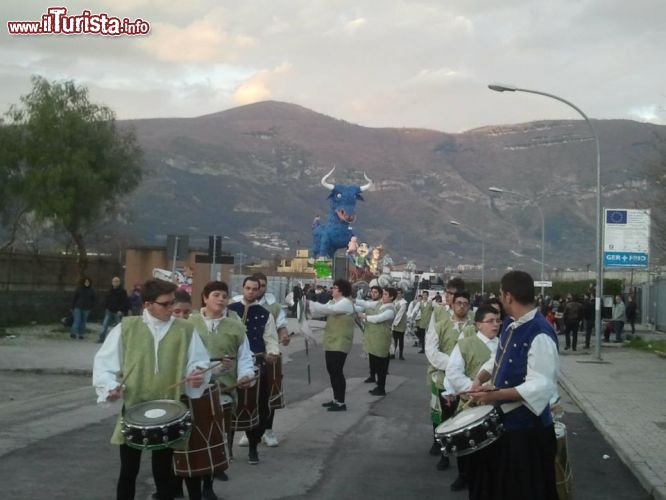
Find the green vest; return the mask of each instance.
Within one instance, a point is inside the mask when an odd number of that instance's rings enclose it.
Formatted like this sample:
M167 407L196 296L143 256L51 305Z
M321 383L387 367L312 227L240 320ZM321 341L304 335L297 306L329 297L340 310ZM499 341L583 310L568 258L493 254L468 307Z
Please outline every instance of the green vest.
M279 313L280 313L281 309L281 305L276 302L277 303L271 304L262 304L262 306L268 310L273 316L275 322L277 323Z
M418 322L418 327L425 330L428 328L433 310L433 305L429 301L421 306L421 314L420 318Z
M407 320L407 313L406 308L400 320L397 325L393 326L392 329L397 332L402 332L403 334L406 330ZM397 308L396 307L396 316L398 312Z
M336 351L343 352L348 354L351 350L355 323L352 314L328 315L325 327L323 341L323 347L325 351Z
M441 306L437 305L438 306L433 306L432 316L435 316L435 323L446 320L451 318L451 314L446 308L446 306L442 305ZM426 327L427 328L428 324Z
M458 340L460 333L454 329L453 321L448 321L444 320L435 324L435 331L438 337L439 351L450 356ZM439 388L444 388L444 382L445 372L429 364L427 370L427 379L429 383L432 382Z
M464 373L469 379L474 379L485 362L487 362L491 355L491 351L483 341L476 335L465 338L459 341L458 344L464 363ZM457 413L469 407L469 401L467 397L462 396L461 404L458 405Z
M234 357L232 369L220 372L217 376L216 383L222 388L236 384L238 375L237 369L238 355L238 350L245 340L246 334L246 329L237 314L233 311L228 311L228 316L222 319L214 331L209 331L203 317L200 313L193 313L190 317L188 321L194 325L208 351L210 358L220 358L226 355ZM231 394L235 401L236 395L235 390Z
M392 338L391 329L392 320L388 320L380 323L371 323L366 321L363 340L363 347L366 352L375 356L385 358L389 356L390 346ZM379 305L365 311L369 315L378 315L383 304Z
M189 347L194 330L193 326L184 320L175 319L166 334L159 343L157 355L159 372L156 374L155 359L154 337L141 316L123 317L121 325L122 358L121 371L130 374L125 381L124 406L128 408L139 403L161 399L180 400L182 384L169 388L181 380L187 367ZM125 444L125 439L121 432L120 415L111 439L112 444Z

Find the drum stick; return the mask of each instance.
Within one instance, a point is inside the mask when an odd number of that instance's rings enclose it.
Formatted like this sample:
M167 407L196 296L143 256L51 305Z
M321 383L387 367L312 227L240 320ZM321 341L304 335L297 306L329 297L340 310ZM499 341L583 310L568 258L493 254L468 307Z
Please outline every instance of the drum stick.
M166 390L167 391L179 386L180 385L187 382L189 375L182 379L178 382L167 387ZM221 363L213 364L201 372L202 374L207 372L223 364Z
M227 387L221 386L220 389L223 392L228 392L232 390L237 388L240 384L241 383L237 383ZM251 378L246 383L250 383L259 379L260 377L261 376L258 376Z
M123 386L127 380L129 376L136 366L136 364L134 364L124 375L119 384L119 386Z
M500 390L500 388L495 388L491 389L484 390L470 391L465 391L454 394L455 397L460 396L473 394L487 392L495 392Z

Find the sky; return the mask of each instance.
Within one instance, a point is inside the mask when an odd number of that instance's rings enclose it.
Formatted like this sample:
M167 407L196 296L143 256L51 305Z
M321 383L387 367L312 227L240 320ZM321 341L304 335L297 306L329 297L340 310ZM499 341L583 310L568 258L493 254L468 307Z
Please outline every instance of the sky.
M666 125L666 0L328 0L120 0L58 1L24 0L0 4L0 111L5 111L31 90L30 75L40 75L51 80L71 79L89 88L92 99L112 107L119 119L199 116L267 99L294 103L337 118L369 127L415 127L457 132L488 125L526 122L531 120L578 118L576 111L552 99L525 93L499 93L488 90L487 84L499 82L558 95L578 105L590 118L620 118ZM151 28L147 35L114 37L89 34L10 36L7 21L37 21L53 6L66 6L68 15L78 15L85 11L147 22Z

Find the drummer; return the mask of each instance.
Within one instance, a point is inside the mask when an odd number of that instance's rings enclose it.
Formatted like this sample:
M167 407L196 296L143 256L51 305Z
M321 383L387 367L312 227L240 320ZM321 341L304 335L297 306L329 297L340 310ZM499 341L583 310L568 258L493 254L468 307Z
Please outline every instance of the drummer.
M500 298L508 316L503 325L496 357L488 361L475 377L472 390L479 390L469 396L474 403L481 405L498 405L504 413L503 425L506 431L498 440L486 448L486 456L494 466L494 475L484 474L483 478L470 477L471 484L488 492L483 498L512 499L516 498L557 499L555 476L556 439L549 402L557 396L557 376L559 365L557 337L552 327L534 304L534 280L527 272L512 271L502 276ZM488 391L481 385L489 380L498 390Z
M259 283L259 289L256 299L258 303L271 312L275 321L279 342L284 346L289 345L290 341L288 330L288 324L285 312L273 294L267 291L267 276L262 273L256 273L252 276L257 279ZM273 425L275 409L269 407L269 415L266 421L265 430L261 439L264 444L269 447L277 447L279 444L278 438L273 431ZM239 446L248 446L249 442L245 434L239 442ZM237 302L241 300L243 296L236 296L233 301Z
M221 386L221 390L236 384L240 387L246 387L250 384L250 380L254 375L253 361L245 327L238 316L232 311L227 310L229 291L226 283L219 281L211 281L206 284L202 292L202 308L190 317L189 321L199 332L211 358L216 359L222 358L220 369L212 369L215 376L215 381ZM188 492L195 490L208 500L217 498L213 490L212 476L204 476L203 481L203 491L201 491L201 481L200 477L186 478ZM226 480L226 474L222 473L221 478ZM230 395L235 396L235 391Z
M259 412L259 425L245 432L249 442L248 463L255 466L260 462L257 447L264 433L270 413L269 402L269 389L267 381L267 372L264 365L275 363L280 353L278 345L277 329L273 315L256 300L259 293L259 279L249 275L243 282L243 293L240 301L230 304L228 308L239 316L247 329L246 335L251 349L255 356L255 363L260 367L259 394L258 408Z
M501 322L497 310L490 305L481 305L475 313L475 324L477 331L476 335L459 340L452 352L447 365L444 383L446 391L443 395L448 397L471 390L474 378L483 364L491 358L494 358L498 343L497 337ZM451 491L457 491L464 489L467 485L467 469L471 466L467 456L458 457L458 476L451 485ZM468 398L462 395L461 403L458 408L458 412L467 407Z
M112 329L94 358L93 369L93 384L98 396L98 402L124 400L123 408L128 408L139 403L160 399L179 400L182 393L194 399L201 396L210 378L210 373L205 371L209 365L209 357L204 345L191 323L171 317L176 284L151 278L141 286L142 316L126 317ZM119 446L120 456L120 473L117 485L117 500L134 499L136 479L140 468L141 450L128 446L121 431L119 415L111 441ZM152 450L152 465L158 499L173 499L173 486L175 479L172 466L172 448ZM124 377L123 384L118 383L120 377Z

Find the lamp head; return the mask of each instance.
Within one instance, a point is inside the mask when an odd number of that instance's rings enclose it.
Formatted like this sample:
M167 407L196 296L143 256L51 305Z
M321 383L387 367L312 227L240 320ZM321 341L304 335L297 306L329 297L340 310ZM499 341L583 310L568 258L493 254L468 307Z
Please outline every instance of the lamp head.
M494 84L490 84L489 83L488 88L495 91L500 92L508 91L513 92L517 90L517 87L513 85L496 83Z
M457 221L453 220L451 220L448 222L452 225L458 226L462 224L461 223Z
M491 192L498 193L503 193L505 192L504 189L503 189L496 187L495 187L492 186L487 189Z

